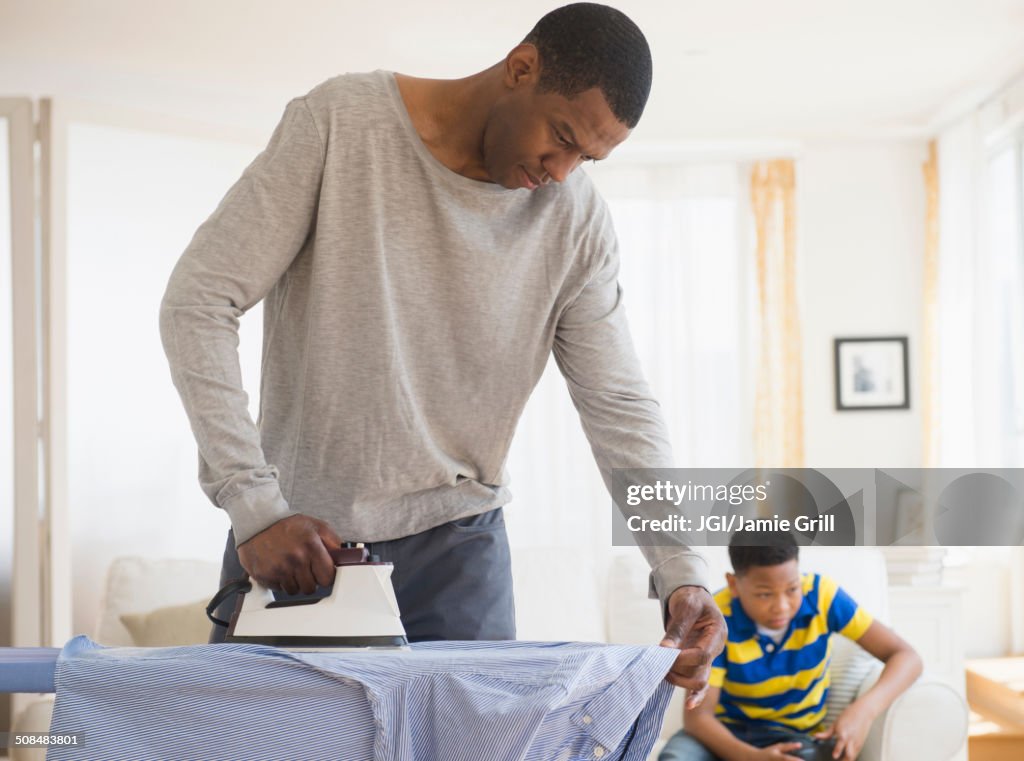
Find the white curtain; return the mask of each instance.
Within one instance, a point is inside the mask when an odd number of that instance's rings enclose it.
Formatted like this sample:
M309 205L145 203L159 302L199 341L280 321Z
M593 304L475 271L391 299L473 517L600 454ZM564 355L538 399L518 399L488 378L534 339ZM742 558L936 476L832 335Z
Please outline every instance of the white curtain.
M1024 131L1005 118L1012 113L997 96L986 106L965 116L938 136L939 240L937 305L936 423L939 467L1024 467L1024 242L1020 239L1024 216L1021 148ZM1001 656L1024 648L1024 550L1019 547L951 547L946 559L946 581L965 587L965 620L991 617L991 605L1010 603L1005 616L967 637L966 649L968 657ZM998 598L991 590L1003 590Z
M979 218L983 149L975 116L971 115L945 131L938 139L940 218L938 305L937 408L936 420L939 439L938 465L950 467L970 467L978 465L974 378L975 286L975 265L979 252L980 225Z
M630 164L624 161L586 168L610 205L621 247L621 274L626 310L642 368L663 410L680 467L727 466L750 460L751 452L749 389L744 363L750 286L744 260L749 222L745 178L736 164L696 165ZM609 555L611 504L559 372L552 362L524 412L508 461L515 500L509 510L509 531L513 545L586 548L600 556Z
M197 485L197 453L186 415L171 381L158 330L159 304L171 270L197 228L260 148L242 143L173 135L125 124L88 123L71 120L68 137L68 238L67 242L68 322L68 479L73 550L74 632L92 632L107 566L116 556L138 554L154 557L195 557L218 561L229 524L224 514L212 508ZM254 415L258 401L261 327L259 306L243 317L239 349L245 385Z
M982 265L980 269L980 282L983 292L985 340L978 342L983 354L976 369L981 401L979 439L979 454L983 461L1013 467L1024 465L1024 242L1022 236L1024 209L1021 192L1021 140L1016 138L989 154L987 163Z
M967 116L943 132L938 141L940 189L937 378L938 465L949 467L1018 467L1024 465L1024 255L1021 235L1024 201L1021 197L1021 133L1007 135L1004 139L993 141L994 127L980 110Z

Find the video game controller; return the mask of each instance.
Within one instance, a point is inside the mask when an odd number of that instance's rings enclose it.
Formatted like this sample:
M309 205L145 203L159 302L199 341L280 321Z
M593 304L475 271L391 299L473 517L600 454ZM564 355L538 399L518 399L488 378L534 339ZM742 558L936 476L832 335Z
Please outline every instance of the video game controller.
M805 761L834 761L832 756L835 746L835 741L832 739L821 739L811 738L799 751L789 753Z

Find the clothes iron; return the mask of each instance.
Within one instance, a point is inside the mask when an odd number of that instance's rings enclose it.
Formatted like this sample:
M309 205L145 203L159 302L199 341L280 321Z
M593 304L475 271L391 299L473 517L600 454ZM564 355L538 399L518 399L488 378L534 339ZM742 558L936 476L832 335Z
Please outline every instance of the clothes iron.
M391 580L393 563L381 561L364 547L348 545L331 553L337 570L331 593L326 597L276 600L272 592L257 582L247 579L232 581L219 590L207 607L207 615L216 625L228 627L225 642L266 644L298 651L322 651L388 649L408 649L408 643ZM214 616L215 609L229 596L236 593L239 599L228 623Z

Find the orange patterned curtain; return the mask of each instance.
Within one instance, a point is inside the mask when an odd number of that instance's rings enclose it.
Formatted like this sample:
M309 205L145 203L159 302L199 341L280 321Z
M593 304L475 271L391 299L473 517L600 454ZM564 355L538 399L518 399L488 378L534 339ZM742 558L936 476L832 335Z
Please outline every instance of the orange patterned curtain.
M929 159L922 165L926 195L926 218L924 254L922 372L923 467L934 467L938 465L939 430L937 425L938 341L937 319L938 315L939 214L939 180L936 141L929 142Z
M756 262L760 326L759 357L754 416L754 448L757 467L802 467L804 463L803 400L802 377L802 346L797 296L796 255L795 165L791 159L755 163L752 171L751 198L756 230Z

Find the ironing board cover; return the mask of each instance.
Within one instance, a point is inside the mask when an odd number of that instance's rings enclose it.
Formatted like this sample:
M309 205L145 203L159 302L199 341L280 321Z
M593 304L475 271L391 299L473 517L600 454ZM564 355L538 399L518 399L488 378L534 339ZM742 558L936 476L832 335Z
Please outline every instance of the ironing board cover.
M27 692L25 693L54 692L54 682L55 662L60 652L60 648L33 647L31 648L0 648L0 693Z
M667 648L564 642L435 642L414 644L411 650L346 653L297 653L260 645L207 645L161 648L105 648L81 636L67 642L58 659L55 681L57 694L51 732L82 732L84 745L73 748L51 748L47 759L279 759L284 758L394 761L443 759L447 761L587 759L643 761L656 741L673 687L663 680L677 653Z

